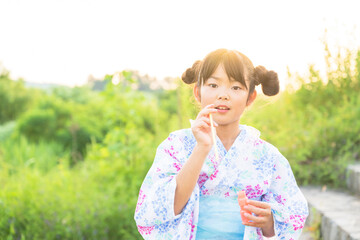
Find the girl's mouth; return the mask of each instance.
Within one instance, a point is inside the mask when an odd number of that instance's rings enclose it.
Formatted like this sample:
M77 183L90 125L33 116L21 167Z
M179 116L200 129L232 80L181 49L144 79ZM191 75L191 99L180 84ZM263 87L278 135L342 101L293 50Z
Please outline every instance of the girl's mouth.
M222 105L220 106L215 107L215 109L217 109L219 113L225 113L230 110L230 108L226 106Z

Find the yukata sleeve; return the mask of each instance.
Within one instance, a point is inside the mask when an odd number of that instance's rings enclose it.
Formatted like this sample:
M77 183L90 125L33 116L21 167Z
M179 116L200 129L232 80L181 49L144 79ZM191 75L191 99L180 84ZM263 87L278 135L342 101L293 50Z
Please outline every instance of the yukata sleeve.
M269 154L273 159L272 179L270 184L270 188L267 194L264 195L262 200L269 203L271 206L274 219L274 227L276 239L283 240L294 240L299 239L300 235L305 223L305 221L308 215L308 208L307 201L298 187L289 163L285 157L273 146L272 153Z
M193 209L195 204L193 200L189 203L191 198L182 212L175 216L174 209L174 200L176 185L176 181L175 177L180 170L185 160L184 144L179 137L172 133L168 138L159 145L154 161L143 182L139 192L138 200L134 216L138 230L144 239L187 239L181 234L185 234L191 231L191 220ZM185 211L186 218L183 216Z

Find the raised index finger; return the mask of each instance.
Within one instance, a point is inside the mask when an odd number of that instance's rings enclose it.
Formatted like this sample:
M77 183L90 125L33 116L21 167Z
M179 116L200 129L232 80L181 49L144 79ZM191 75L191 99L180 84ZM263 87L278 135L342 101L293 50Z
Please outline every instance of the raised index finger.
M247 200L248 205L249 204L257 207L266 209L267 208L271 208L270 204L266 203L266 202L251 200Z
M211 113L216 113L217 111L218 110L214 108L215 105L213 104L209 104L211 105L208 105L205 107L199 112L198 117L204 117L202 116L209 117L208 115Z

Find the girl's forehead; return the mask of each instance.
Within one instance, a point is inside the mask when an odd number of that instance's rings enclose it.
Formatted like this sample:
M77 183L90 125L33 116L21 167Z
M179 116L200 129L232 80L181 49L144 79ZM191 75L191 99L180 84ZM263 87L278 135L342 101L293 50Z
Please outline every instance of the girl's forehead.
M237 82L241 82L237 80L236 79L235 77L231 76L231 74L227 72L223 64L221 62L218 67L215 70L210 76L209 79L204 80L206 81L210 79L218 81L222 81Z
M229 79L229 75L226 71L226 70L223 65L224 64L219 64L219 65L215 70L210 76L210 78L212 78L216 80L218 80Z
M239 82L235 80L235 79L231 77L229 78L226 74L223 76L215 75L211 75L209 79L207 80L215 80L221 82Z

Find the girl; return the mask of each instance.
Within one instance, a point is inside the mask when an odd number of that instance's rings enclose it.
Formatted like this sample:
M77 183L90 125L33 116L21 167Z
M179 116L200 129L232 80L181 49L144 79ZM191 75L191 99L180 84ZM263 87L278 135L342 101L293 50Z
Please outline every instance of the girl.
M307 202L298 187L288 162L275 147L259 138L259 131L249 126L238 124L242 113L256 98L255 85L261 84L264 94L271 96L278 94L279 86L277 74L260 66L255 68L250 60L239 51L220 49L207 55L203 61L198 61L182 75L182 79L186 84L197 83L194 87L194 96L201 105L202 109L191 125L191 129L184 129L173 132L158 147L154 161L141 187L135 214L135 219L140 234L146 239L177 239L181 240L192 239L237 239L252 240L275 236L279 239L298 239L308 213ZM248 200L245 209L240 209L237 199L238 191L245 191ZM212 137L210 115L212 115L217 134L215 143ZM251 221L242 221L239 211L248 211L252 214L244 214Z

